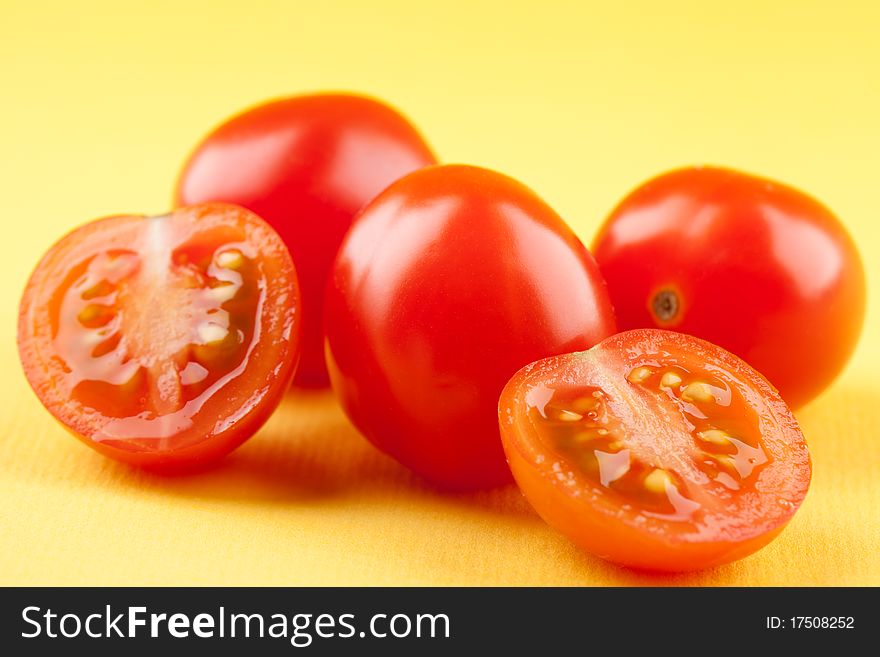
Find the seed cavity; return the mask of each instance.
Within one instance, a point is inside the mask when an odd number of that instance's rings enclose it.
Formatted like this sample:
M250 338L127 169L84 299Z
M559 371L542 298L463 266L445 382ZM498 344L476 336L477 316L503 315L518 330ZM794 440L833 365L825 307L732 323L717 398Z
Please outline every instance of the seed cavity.
M599 405L599 401L596 397L581 397L574 400L571 404L571 409L575 412L585 414L597 410Z
M106 280L100 280L100 281L88 288L81 294L81 298L86 301L108 296L114 292L116 288L113 284Z
M634 369L630 372L627 378L629 382L636 383L642 383L653 374L653 371L647 367L642 366Z
M685 386L682 390L682 399L688 401L705 402L714 402L715 398L710 385L700 381L695 381Z
M731 445L730 436L727 432L717 429L711 429L697 432L697 436L701 441L720 446L727 446Z
M563 421L570 422L575 422L579 421L583 419L583 415L566 409L564 409L558 412L558 419Z
M679 386L682 382L682 378L676 373L671 371L667 371L662 375L660 383L660 387L670 389Z
M580 431L573 436L572 441L576 444L582 445L591 442L595 439L595 435L588 431Z
M102 327L109 323L113 318L114 314L111 308L107 306L96 304L88 304L78 313L77 318L79 322L83 327L92 329Z
M661 494L666 492L667 486L672 485L672 479L668 472L665 470L657 468L646 476L643 483L646 489L653 493Z

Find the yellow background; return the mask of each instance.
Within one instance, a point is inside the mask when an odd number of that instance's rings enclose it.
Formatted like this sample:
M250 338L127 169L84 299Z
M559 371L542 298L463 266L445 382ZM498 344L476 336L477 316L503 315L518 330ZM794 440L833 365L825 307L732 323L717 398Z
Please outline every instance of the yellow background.
M0 0L0 216L3 225L0 296L0 584L547 584L880 585L880 318L877 293L880 257L880 2L473 2L181 2L52 2ZM431 490L357 436L328 394L289 399L256 437L212 472L186 478L158 478L107 461L66 435L41 407L22 376L13 342L18 298L31 267L59 234L88 219L119 212L158 213L167 209L174 177L186 153L208 128L243 107L269 97L326 89L356 89L389 100L412 118L444 159L495 167L531 185L588 240L606 212L632 187L658 171L693 162L725 164L793 183L822 199L842 217L862 250L869 279L869 314L860 347L848 370L826 394L798 414L815 459L812 489L801 511L777 541L751 558L704 573L661 578L614 567L578 551L544 525L513 487L475 495L443 495Z

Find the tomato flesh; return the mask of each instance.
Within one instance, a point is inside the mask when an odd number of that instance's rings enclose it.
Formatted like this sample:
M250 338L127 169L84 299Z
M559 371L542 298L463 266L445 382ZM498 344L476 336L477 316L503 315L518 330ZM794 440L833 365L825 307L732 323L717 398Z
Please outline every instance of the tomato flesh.
M545 359L522 369L503 390L499 408L503 442L513 473L527 498L547 522L591 552L617 563L653 570L688 570L712 566L745 556L770 541L787 523L807 493L811 465L805 442L794 417L779 396L756 371L727 351L688 335L643 328L615 335L588 351Z
M279 237L267 224L245 209L213 203L156 217L120 216L98 220L73 231L53 246L34 271L22 299L19 326L19 349L27 377L43 403L69 429L99 451L122 460L145 465L184 465L219 457L250 436L274 408L295 369L298 353L298 289L292 261Z

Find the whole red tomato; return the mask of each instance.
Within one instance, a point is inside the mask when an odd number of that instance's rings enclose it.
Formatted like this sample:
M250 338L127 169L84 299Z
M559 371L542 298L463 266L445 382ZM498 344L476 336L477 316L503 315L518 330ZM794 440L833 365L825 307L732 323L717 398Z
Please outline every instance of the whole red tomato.
M608 285L621 330L642 327L668 328L700 337L732 351L765 375L792 407L801 406L823 391L841 370L855 348L863 320L865 304L864 273L856 247L838 219L818 201L797 190L779 183L722 168L696 167L669 172L642 185L625 198L610 215L596 236L593 251Z
M339 245L357 211L394 180L418 168L435 163L435 156L414 127L398 112L377 100L349 94L321 94L293 97L262 104L232 118L210 133L196 148L180 175L175 195L176 205L191 205L209 201L224 201L244 206L268 221L279 232L296 262L302 294L303 357L294 384L312 387L327 385L322 332L323 298L327 276Z
M330 378L350 419L372 443L429 480L450 488L490 487L510 480L497 425L497 399L509 377L524 365L542 357L587 348L615 331L613 315L602 278L591 255L561 218L528 188L499 173L471 166L450 165L425 168L395 182L364 209L341 246L327 290L325 324Z

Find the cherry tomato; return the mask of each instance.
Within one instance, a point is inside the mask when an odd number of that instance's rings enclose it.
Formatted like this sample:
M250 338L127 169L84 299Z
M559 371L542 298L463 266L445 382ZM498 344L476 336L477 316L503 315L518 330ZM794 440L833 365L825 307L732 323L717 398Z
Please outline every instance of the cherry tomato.
M519 367L540 357L588 347L614 331L613 315L601 277L590 254L559 216L528 188L501 174L475 167L454 165L425 168L394 183L363 210L340 249L328 288L326 319L328 362L333 386L351 420L372 443L424 477L442 486L462 489L493 486L510 480L498 433L496 411L498 397L506 381Z
M865 304L864 274L856 247L836 217L821 203L790 187L730 170L715 168L688 168L661 175L635 190L612 212L595 239L593 251L608 285L620 328L656 327L673 329L711 341L742 357L771 381L790 405L797 408L815 397L836 377L852 354L862 326Z
M251 436L277 406L293 375L299 356L299 294L293 262L281 239L269 225L245 209L226 204L207 204L156 217L115 216L93 221L66 235L47 252L32 274L21 301L18 331L19 352L26 376L41 402L60 422L85 443L107 456L133 464L166 468L188 467L218 459Z
M807 493L811 472L808 450L796 421L776 391L748 364L719 347L687 335L655 329L642 329L616 334L587 351L548 358L522 368L505 387L498 407L503 444L512 470L525 496L547 523L590 552L613 562L650 570L683 571L709 567L746 556L771 541L790 520Z
M183 168L176 190L176 204L189 205L210 201L224 201L244 206L268 221L284 239L296 263L302 295L303 359L294 382L298 386L319 387L328 385L323 350L323 300L326 283L336 251L358 210L393 181L411 171L436 162L434 154L413 126L399 113L387 105L365 97L342 94L324 94L293 97L266 103L229 119L203 140Z

